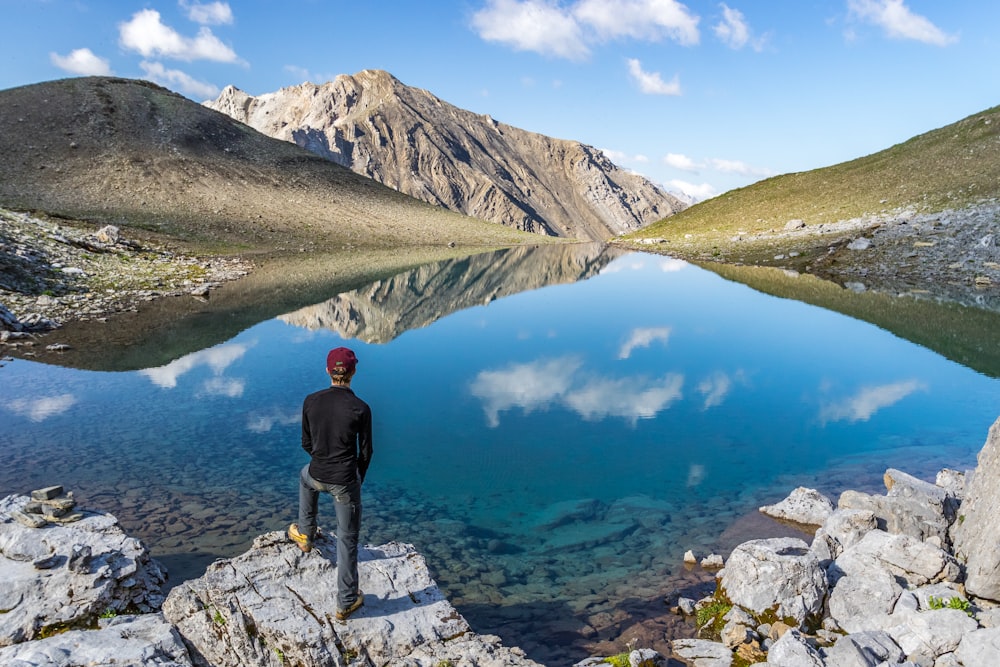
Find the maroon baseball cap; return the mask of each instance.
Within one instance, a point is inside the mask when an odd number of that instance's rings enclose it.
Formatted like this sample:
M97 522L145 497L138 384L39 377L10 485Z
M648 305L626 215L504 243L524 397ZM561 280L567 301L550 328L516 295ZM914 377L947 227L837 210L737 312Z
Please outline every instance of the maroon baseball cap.
M357 358L354 352L348 348L344 347L338 347L330 351L327 356L327 369L329 373L339 369L345 369L349 372L354 371L357 364Z

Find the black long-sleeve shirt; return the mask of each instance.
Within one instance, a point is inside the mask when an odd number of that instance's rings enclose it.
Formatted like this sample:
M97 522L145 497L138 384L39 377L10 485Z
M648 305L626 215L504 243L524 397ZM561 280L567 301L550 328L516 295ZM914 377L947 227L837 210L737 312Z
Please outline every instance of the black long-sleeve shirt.
M308 472L313 479L329 484L345 485L359 479L363 482L373 454L371 408L348 387L333 386L309 395L304 399L302 414L302 448L312 456Z

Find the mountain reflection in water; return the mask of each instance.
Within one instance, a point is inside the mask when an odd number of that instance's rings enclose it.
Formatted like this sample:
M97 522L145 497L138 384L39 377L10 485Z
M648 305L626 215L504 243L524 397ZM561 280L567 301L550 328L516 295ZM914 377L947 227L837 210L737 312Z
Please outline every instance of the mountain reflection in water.
M365 487L364 542L413 542L445 592L478 631L495 633L544 664L574 664L603 640L607 649L649 613L664 613L663 599L694 584L681 562L685 550L726 552L736 541L788 529L746 519L801 484L834 496L846 487L878 491L885 468L892 466L928 479L941 467L970 467L1000 406L1000 380L985 376L973 341L996 341L961 311L902 310L914 316L874 318L898 306L832 286L801 282L841 310L879 323L879 327L805 302L768 295L733 280L762 285L759 274L722 277L677 259L571 244L444 258L415 267L402 257L387 258L406 271L372 269L367 255L354 271L313 257L219 292L196 319L205 328L180 327L144 340L151 353L136 354L116 343L117 328L108 329L100 369L119 369L123 356L139 370L109 373L18 358L0 368L0 496L59 483L74 491L82 508L111 511L171 569L171 584L199 574L210 560L240 554L260 532L282 530L296 517L296 472L304 464L299 423L302 397L328 383L323 366L327 349L347 343L361 359L353 387L375 410L375 456ZM958 331L957 364L933 349ZM676 621L657 621L663 633L694 631ZM899 325L925 348L886 331ZM783 297L799 286L775 281ZM921 339L920 325L938 330Z

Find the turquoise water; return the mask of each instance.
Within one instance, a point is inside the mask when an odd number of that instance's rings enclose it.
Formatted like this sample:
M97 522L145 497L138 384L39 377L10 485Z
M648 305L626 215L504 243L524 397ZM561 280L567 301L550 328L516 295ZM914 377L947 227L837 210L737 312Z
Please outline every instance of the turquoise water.
M866 323L792 300L770 297L678 260L638 253L591 257L583 280L481 298L479 305L430 313L416 328L379 335L377 343L344 337L351 326L307 312L259 323L222 344L182 357L163 367L115 373L76 370L18 359L0 368L0 449L9 463L0 474L0 496L60 482L75 491L83 507L113 511L180 578L195 575L211 558L238 554L261 531L282 529L295 515L296 472L307 460L298 443L301 398L325 385L324 360L327 349L347 343L361 359L353 387L375 410L375 456L365 490L365 542L411 541L425 554L441 586L477 629L526 647L536 659L580 658L579 642L612 636L603 620L624 599L663 598L665 577L677 571L686 548L709 552L729 524L804 482L830 491L873 482L889 464L927 477L943 465L970 467L1000 409L1000 383ZM415 300L398 297L420 281L415 273L334 298L341 311L386 322ZM373 312L372 304L391 303L393 289L403 307Z

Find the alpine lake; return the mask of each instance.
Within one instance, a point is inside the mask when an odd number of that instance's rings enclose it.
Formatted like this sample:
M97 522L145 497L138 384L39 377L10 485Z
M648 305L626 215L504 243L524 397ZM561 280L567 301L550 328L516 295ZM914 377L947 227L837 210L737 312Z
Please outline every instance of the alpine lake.
M834 499L847 488L883 493L882 475L889 466L932 481L940 468L969 469L1000 411L1000 313L896 295L856 292L814 278L768 269L696 266L673 258L580 243L511 249L439 261L347 289L319 262L308 275L284 271L280 290L226 284L203 305L188 296L104 323L86 323L47 335L45 343L89 339L88 349L7 360L0 369L0 496L60 483L73 492L81 509L110 511L168 567L171 585L200 575L211 560L241 554L261 532L282 531L296 518L297 472L309 459L299 445L302 397L329 384L323 365L329 348L347 345L360 357L353 389L373 407L375 455L364 489L363 543L409 542L422 553L443 591L479 633L496 634L545 664L571 664L599 648L623 650L632 635L694 632L691 620L663 620L678 593L697 598L712 589L712 573L683 565L684 551L724 553L743 540L798 532L761 516L756 508L782 499L797 486L814 487ZM322 501L319 524L333 526L332 503Z

